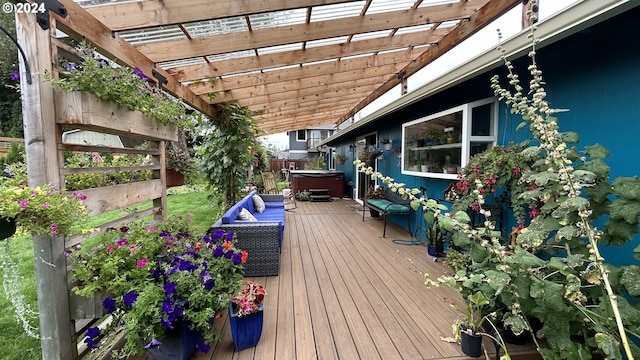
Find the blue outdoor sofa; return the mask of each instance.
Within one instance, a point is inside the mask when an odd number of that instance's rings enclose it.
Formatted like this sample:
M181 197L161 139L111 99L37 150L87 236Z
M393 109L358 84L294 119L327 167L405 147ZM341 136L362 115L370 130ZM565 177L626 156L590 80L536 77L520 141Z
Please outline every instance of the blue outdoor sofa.
M274 276L279 274L280 252L283 237L285 218L284 200L282 194L258 194L257 191L252 191L223 214L221 218L213 224L210 231L217 229L234 232L237 240L236 247L249 253L245 267L245 276L251 277L264 276ZM265 210L261 213L255 210L253 195L261 196L265 204ZM247 209L256 219L256 221L240 220L239 215L243 208Z

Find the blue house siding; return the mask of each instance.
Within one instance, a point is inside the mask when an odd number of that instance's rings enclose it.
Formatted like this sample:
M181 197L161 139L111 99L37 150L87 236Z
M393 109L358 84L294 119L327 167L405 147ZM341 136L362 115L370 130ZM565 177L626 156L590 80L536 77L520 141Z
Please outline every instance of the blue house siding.
M576 131L580 136L579 150L588 145L601 144L611 152L611 157L606 160L611 168L611 177L626 176L635 176L640 173L640 148L637 144L640 128L640 47L631 45L630 39L636 39L640 33L637 21L640 16L640 6L555 43L538 50L537 60L546 82L547 98L552 107L570 110L558 114L560 131ZM493 96L489 79L497 72L506 86L506 69L502 67L479 75L460 84L382 117L358 130L358 135L377 130L379 139L390 138L396 147L402 143L401 134L402 124L458 105ZM400 165L393 151L386 151L383 160L377 161L379 171L410 187L426 187L428 197L440 199L451 181L418 177L401 174ZM506 145L511 141L519 142L532 136L526 129L515 131L522 118L511 114L502 101L499 106L498 145ZM632 249L640 243L640 236L636 236L626 247L603 247L603 254L612 264L628 264L634 262ZM529 76L526 70L531 60L526 56L513 61L525 87L528 83ZM352 157L338 170L345 170L348 179L354 179ZM349 155L348 146L351 140L338 139L338 150ZM398 218L395 222L400 226L406 226L404 219ZM506 223L505 229L510 229L513 224Z

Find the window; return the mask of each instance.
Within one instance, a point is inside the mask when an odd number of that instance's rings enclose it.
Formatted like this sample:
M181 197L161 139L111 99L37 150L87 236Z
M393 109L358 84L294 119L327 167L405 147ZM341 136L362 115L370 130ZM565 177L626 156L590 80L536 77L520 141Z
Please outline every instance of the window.
M306 134L306 130L297 130L296 135L296 140L299 141L306 141L307 139Z
M495 99L491 98L459 106L403 124L402 135L403 139L402 154L402 173L413 175L436 178L455 179L460 168L466 165L470 157L491 147L497 142L497 104Z

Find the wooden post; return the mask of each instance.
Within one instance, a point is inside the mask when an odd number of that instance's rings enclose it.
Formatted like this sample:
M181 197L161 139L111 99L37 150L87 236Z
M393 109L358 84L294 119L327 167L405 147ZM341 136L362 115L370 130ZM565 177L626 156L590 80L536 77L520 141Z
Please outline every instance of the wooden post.
M56 142L56 137L60 135L55 124L54 111L53 90L51 84L45 80L43 74L52 71L51 42L51 30L42 30L37 23L35 14L17 14L16 21L18 42L25 52L33 75L33 83L29 86L25 80L24 64L20 60L22 102L28 177L29 186L37 186L59 180L58 154ZM69 312L69 301L66 276L66 259L64 253L64 239L47 235L34 236L35 265L42 351L42 360L72 360L77 350L73 341L73 327Z

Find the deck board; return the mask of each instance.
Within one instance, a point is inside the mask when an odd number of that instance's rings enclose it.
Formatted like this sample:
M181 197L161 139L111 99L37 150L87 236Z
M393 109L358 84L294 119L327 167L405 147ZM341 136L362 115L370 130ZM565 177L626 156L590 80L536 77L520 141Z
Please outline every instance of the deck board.
M260 342L257 347L235 352L226 314L215 320L214 325L221 330L223 337L208 354L197 353L191 360L343 360L372 359L388 360L455 359L471 359L464 356L459 345L443 341L441 337L452 337L451 326L459 314L451 305L463 303L455 291L443 288L427 288L424 284L424 273L436 277L449 270L427 256L425 246L395 244L392 239L410 239L410 234L394 224L388 224L386 238L382 238L383 221L366 216L363 223L361 207L353 200L335 200L330 202L297 202L297 208L287 211L279 276L251 278L264 284L268 293L264 305L264 326ZM537 358L530 347L510 346L512 356L522 354L520 358ZM488 353L496 353L492 346L487 346Z

